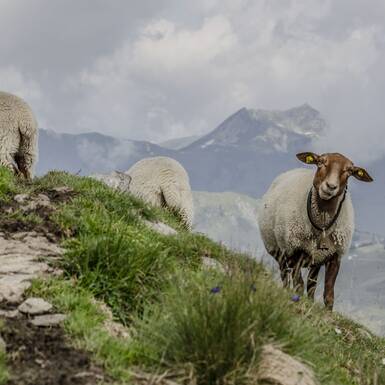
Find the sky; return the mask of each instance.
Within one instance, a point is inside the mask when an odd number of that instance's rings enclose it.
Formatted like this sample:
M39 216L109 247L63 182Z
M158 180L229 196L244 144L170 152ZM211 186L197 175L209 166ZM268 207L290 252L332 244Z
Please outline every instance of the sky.
M118 137L156 142L173 138L207 133L240 108L284 109L307 103L319 110L329 123L328 132L319 149L338 150L355 159L369 161L385 154L384 130L385 126L385 2L381 0L193 0L0 0L0 89L14 93L26 99L35 111L40 127L62 132L77 133L94 131Z

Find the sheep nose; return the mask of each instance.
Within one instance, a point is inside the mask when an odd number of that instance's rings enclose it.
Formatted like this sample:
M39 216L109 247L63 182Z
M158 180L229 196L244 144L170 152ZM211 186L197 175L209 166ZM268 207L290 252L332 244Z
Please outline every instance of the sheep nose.
M327 182L326 183L327 187L331 190L335 190L337 187L337 185L333 183Z

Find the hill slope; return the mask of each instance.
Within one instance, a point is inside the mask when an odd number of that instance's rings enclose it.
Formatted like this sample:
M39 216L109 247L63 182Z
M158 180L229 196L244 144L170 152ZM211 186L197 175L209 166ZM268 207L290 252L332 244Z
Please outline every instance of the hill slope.
M149 207L130 196L113 191L101 183L91 179L62 173L52 173L29 184L15 183L4 170L0 190L2 202L1 221L4 231L31 228L41 232L47 220L67 250L63 260L57 261L64 273L64 277L34 283L31 293L45 298L69 316L64 326L69 339L91 353L115 383L143 383L155 376L157 383L166 383L165 379L179 383L216 384L255 384L259 377L259 366L264 358L264 346L273 344L312 369L320 384L385 384L385 370L381 363L385 353L385 341L372 335L362 327L335 313L331 314L303 299L293 303L290 293L279 288L262 266L246 256L230 251L201 235L185 232L171 213ZM71 191L70 198L56 202L54 210L48 211L32 207L28 215L22 215L22 207L14 202L15 193L27 194L32 198L42 194L52 197L58 187ZM116 338L104 328L105 316L96 305L94 298L106 303L116 320L125 326L128 338ZM164 221L177 230L177 235L163 235L149 228L145 221ZM228 273L203 268L204 257L209 257L225 266Z

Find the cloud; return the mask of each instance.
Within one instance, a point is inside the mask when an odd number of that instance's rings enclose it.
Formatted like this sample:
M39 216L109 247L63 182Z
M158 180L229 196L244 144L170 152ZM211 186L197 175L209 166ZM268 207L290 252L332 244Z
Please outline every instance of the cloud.
M27 79L20 70L13 67L0 67L0 89L9 91L18 95L31 102L35 102L39 101L42 97L42 92L38 83L31 79Z
M126 135L136 139L148 139L157 141L184 135L188 132L187 123L201 133L208 130L209 126L201 115L193 117L196 101L191 99L195 99L196 94L202 92L202 84L209 82L211 76L216 76L217 61L234 47L236 40L228 20L221 15L204 20L200 26L194 29L180 28L165 19L153 20L144 26L135 40L128 40L112 54L99 58L92 67L81 72L79 79L72 79L71 83L77 87L84 87L92 89L93 97L87 93L83 99L81 110L86 111L92 110L97 117L96 121L88 121L94 128L97 120L100 126L108 126L117 132L127 131ZM184 120L183 114L188 108L192 109L188 121ZM131 132L132 127L137 127L136 132ZM176 113L178 106L181 113ZM98 105L103 107L97 111ZM82 129L90 129L85 125Z
M92 165L92 168L101 172L109 172L120 167L121 164L127 161L131 157L135 158L137 154L137 150L134 143L128 141L112 143L108 146L96 143L87 139L82 139L77 146L77 151L81 160L87 165Z
M1 88L21 93L32 101L38 117L45 127L65 132L97 131L122 137L159 141L174 137L201 134L213 129L227 117L241 107L283 109L307 102L322 112L331 124L328 136L320 145L320 150L334 149L345 152L355 159L366 161L385 153L385 146L379 139L385 123L382 104L385 91L385 76L383 72L385 61L385 4L379 0L371 0L365 3L355 0L287 0L284 5L278 0L200 0L184 3L174 0L130 2L117 0L110 4L102 0L34 1L0 0L2 11L0 15L0 82Z

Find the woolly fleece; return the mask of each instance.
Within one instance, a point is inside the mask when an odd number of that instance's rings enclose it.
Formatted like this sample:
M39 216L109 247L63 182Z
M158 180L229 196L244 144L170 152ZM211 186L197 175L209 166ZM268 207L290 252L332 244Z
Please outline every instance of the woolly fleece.
M191 189L187 172L180 163L173 159L166 157L154 157L144 159L137 162L126 172L132 179L129 188L130 193L155 206L166 206L174 210L179 213L187 228L191 229L193 221L193 203Z
M263 197L260 207L258 219L261 235L267 251L272 255L283 254L289 257L299 250L304 251L311 259L310 263L322 264L332 254L337 253L339 258L349 250L354 230L354 212L352 202L348 192L337 221L327 232L333 242L333 247L327 251L318 249L317 245L322 233L314 228L307 217L307 200L308 194L313 185L314 171L300 168L292 170L282 174L275 179L267 192Z

